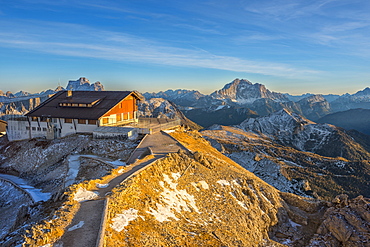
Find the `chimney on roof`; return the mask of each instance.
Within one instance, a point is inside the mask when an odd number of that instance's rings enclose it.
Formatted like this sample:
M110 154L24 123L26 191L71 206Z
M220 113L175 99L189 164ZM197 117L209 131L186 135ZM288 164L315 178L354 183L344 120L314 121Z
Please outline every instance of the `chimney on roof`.
M73 97L72 96L72 90L68 90L67 93L66 97L69 98Z

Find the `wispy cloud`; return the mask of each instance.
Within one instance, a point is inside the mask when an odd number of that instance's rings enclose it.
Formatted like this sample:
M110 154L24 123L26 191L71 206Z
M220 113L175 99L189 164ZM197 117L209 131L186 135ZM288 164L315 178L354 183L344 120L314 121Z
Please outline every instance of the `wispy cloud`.
M122 62L134 62L175 66L205 68L279 76L285 77L301 75L311 75L319 72L317 71L301 69L289 65L276 63L253 61L231 56L222 56L197 49L180 48L165 44L158 43L148 39L122 33L99 30L80 25L57 23L44 23L38 22L27 24L32 26L14 25L13 23L12 28L6 28L7 23L0 23L0 42L0 46L4 46L30 50L44 53L76 57L87 57Z
M243 8L247 11L254 13L263 15L267 18L274 18L287 21L293 19L305 16L310 16L314 14L316 15L321 13L321 9L326 5L337 0L330 0L308 1L286 0L277 0L275 1L259 2L251 3L251 4L247 2L246 6Z

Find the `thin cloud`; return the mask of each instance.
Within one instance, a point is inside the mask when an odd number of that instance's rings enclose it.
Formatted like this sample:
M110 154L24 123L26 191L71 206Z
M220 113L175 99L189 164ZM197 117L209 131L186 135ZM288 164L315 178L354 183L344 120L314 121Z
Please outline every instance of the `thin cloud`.
M233 71L285 77L311 75L319 73L318 71L300 69L284 64L264 62L259 62L228 56L218 56L204 50L179 48L157 43L148 39L120 33L99 30L80 25L57 23L34 23L38 27L26 27L22 26L21 31L14 30L15 25L11 26L13 31L9 30L0 32L0 45L15 48L31 50L43 53L53 54L65 56L94 58L122 62L134 62L174 66L187 67L194 67ZM65 33L68 28L68 35ZM0 23L0 27L5 25Z

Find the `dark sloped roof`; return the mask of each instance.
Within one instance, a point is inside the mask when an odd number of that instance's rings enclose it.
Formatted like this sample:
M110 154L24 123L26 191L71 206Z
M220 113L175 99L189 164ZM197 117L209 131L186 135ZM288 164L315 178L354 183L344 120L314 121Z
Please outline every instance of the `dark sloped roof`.
M131 95L139 99L141 98L135 92L129 91L73 91L71 97L67 97L67 91L60 91L50 98L45 101L36 108L25 115L27 116L61 118L86 119L98 119L102 116L122 100L128 96ZM87 104L92 103L98 101L91 107L70 107L60 106L60 103L78 103Z

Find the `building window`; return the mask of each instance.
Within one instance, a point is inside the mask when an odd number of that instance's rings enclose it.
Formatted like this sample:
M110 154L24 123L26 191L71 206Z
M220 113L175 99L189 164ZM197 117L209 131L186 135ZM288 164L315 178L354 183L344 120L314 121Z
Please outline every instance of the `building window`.
M26 127L26 130L30 130L30 127Z
M86 120L84 119L78 119L78 124L86 124Z
M47 131L47 128L43 128L43 131Z
M38 118L36 117L32 117L32 121L37 121Z
M96 125L97 121L95 120L88 120L88 124L91 125Z
M66 123L72 123L72 119L69 119L67 118L63 121Z
M37 131L41 131L41 127L37 127Z
M103 118L103 124L108 124L109 120L108 118Z
M35 131L36 129L36 127L32 127L32 130Z
M121 114L117 114L116 117L117 122L121 121L122 119Z

